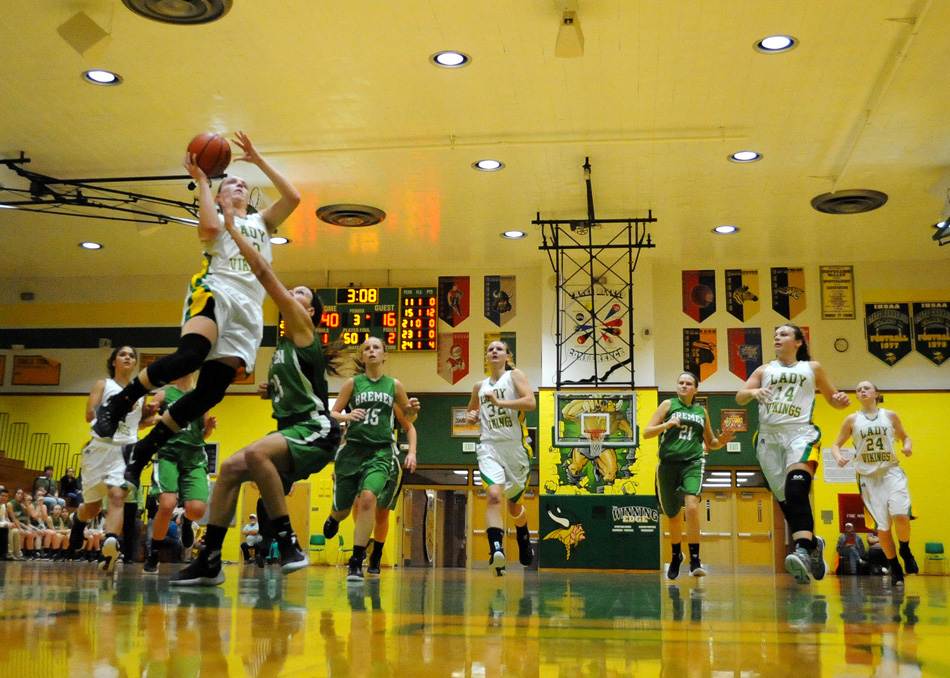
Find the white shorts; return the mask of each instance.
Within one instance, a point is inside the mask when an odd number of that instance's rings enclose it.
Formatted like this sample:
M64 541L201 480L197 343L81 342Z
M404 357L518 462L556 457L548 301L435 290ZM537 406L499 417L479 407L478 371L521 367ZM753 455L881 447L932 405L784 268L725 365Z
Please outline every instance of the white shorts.
M818 462L819 447L821 431L811 423L803 426L796 426L787 430L777 429L759 431L756 437L756 455L763 473L773 494L778 501L784 501L786 477L791 466L811 462Z
M877 473L869 475L860 475L858 480L861 496L866 510L871 516L876 524L877 529L890 530L892 516L909 516L911 511L911 501L906 476L901 466L894 466L881 473Z
M479 470L483 481L486 485L503 485L505 497L516 503L520 500L527 486L530 469L530 459L528 451L518 442L511 443L478 443L477 448L477 458Z
M122 455L122 445L110 443L94 438L89 443L83 450L81 454L81 476L84 503L95 503L107 497L109 487L126 487L124 476L126 465Z
M255 302L242 292L218 280L211 275L201 282L211 290L214 300L214 312L218 333L218 337L206 359L213 360L229 357L239 357L244 363L247 374L254 370L257 354L263 339L263 312L262 305ZM182 323L188 318L188 300L192 293L190 290L186 297Z

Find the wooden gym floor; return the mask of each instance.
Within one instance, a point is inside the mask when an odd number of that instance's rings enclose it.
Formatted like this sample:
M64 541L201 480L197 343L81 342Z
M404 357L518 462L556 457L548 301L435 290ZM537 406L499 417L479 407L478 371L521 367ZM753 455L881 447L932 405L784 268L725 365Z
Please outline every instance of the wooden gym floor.
M688 676L719 677L950 676L950 576L910 576L904 590L892 589L882 577L833 577L801 587L785 575L714 576L668 582L660 573L512 571L504 578L492 577L487 570L384 570L379 579L347 587L344 567L312 567L284 578L274 569L226 565L227 580L221 587L172 589L165 579L175 566L162 564L159 576L145 577L140 566L119 566L114 577L104 576L92 563L0 563L0 676L95 676L190 677L297 676L451 678L529 677Z

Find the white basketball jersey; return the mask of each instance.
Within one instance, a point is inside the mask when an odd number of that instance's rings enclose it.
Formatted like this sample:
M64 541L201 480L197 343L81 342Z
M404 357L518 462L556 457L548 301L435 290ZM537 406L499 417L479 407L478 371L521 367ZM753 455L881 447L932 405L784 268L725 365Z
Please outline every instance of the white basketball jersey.
M484 380L479 391L480 431L480 441L485 442L519 442L523 444L527 435L523 411L494 406L487 397L488 392L494 392L499 400L515 400L520 398L511 378L511 371L505 371L496 383L491 383L490 377Z
M852 432L852 437L855 448L855 456L852 462L858 474L867 475L878 472L899 464L894 448L894 427L886 410L879 408L876 415L869 417L862 411L857 411Z
M814 373L808 361L800 361L791 366L784 366L776 360L767 365L762 377L762 387L770 387L772 392L769 402L759 404L759 418L760 428L790 428L811 423L815 397L815 382Z
M119 422L115 433L112 437L113 443L122 445L136 442L138 438L138 431L142 416L142 408L146 399L142 396L134 405L132 410L123 420ZM105 403L113 396L122 391L123 387L111 378L106 380L101 402ZM99 438L93 430L92 437ZM95 425L95 419L90 424Z
M266 292L256 277L231 236L223 226L223 215L218 215L223 228L213 241L205 244L205 254L209 257L208 274L241 291L257 304L263 304ZM272 263L272 252L269 233L263 220L259 213L253 213L244 218L235 217L235 225L249 243L260 251L268 263Z

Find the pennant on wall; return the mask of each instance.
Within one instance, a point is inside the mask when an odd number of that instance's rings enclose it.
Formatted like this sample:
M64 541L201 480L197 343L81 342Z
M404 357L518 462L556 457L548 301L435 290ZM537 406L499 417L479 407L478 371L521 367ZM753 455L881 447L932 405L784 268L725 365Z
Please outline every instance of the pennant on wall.
M762 345L761 330L757 328L728 328L729 371L743 380L747 380L754 370L763 364L762 355Z
M496 325L502 326L516 316L516 276L484 276L484 315Z
M456 333L439 333L437 354L438 366L437 371L440 376L451 384L455 384L469 374L469 335L466 331Z
M777 267L771 269L771 283L772 309L790 321L806 308L805 283L804 268L793 268Z
M683 328L683 361L684 369L697 375L701 381L713 375L717 370L717 330L713 328Z
M868 351L873 355L890 366L894 365L911 352L910 323L909 303L875 303L865 305L865 320Z
M470 282L468 276L451 276L449 277L439 277L438 289L439 293L438 304L438 310L439 318L454 328L469 317L470 299Z
M916 351L939 367L950 355L950 302L914 302L913 307L913 322L914 344Z
M488 333L484 333L483 356L483 374L490 375L491 371L486 358L489 344L494 341L502 341L506 343L511 351L512 357L510 361L517 367L516 332L504 332Z
M758 312L760 307L759 300L759 279L758 270L727 269L725 273L725 283L726 305L727 311L740 321L747 321Z
M682 275L682 311L699 323L703 321L716 312L715 270L683 270Z

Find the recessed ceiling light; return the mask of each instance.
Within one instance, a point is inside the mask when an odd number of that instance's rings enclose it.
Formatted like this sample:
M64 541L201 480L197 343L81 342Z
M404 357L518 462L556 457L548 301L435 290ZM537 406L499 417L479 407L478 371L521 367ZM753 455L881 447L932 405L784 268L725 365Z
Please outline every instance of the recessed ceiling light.
M101 70L90 70L83 73L84 78L89 82L100 85L117 85L121 83L122 79L119 75L109 71Z
M492 159L485 159L472 163L472 168L483 171L496 171L504 168L506 166L502 162Z
M273 236L268 239L272 245L284 245L289 243L290 241L288 238L280 236Z
M722 225L714 228L712 231L717 234L731 234L735 233L739 230L736 226L732 225Z
M502 233L501 236L508 239L518 239L523 238L527 235L525 232L518 230L510 230Z
M745 151L741 151L734 153L729 156L729 160L738 163L748 163L757 161L761 159L762 155L755 151L747 150Z
M1 204L0 203L0 208L7 209L17 209L17 207L13 205Z
M759 41L755 44L755 48L758 52L773 54L787 51L792 49L797 46L798 42L794 37L786 35L771 35Z
M82 248L89 250L97 250L102 249L103 246L101 244L89 241L84 242L80 242L78 245Z
M463 53L454 51L438 52L430 56L429 60L433 65L444 68L460 68L468 65L471 61L471 57Z

